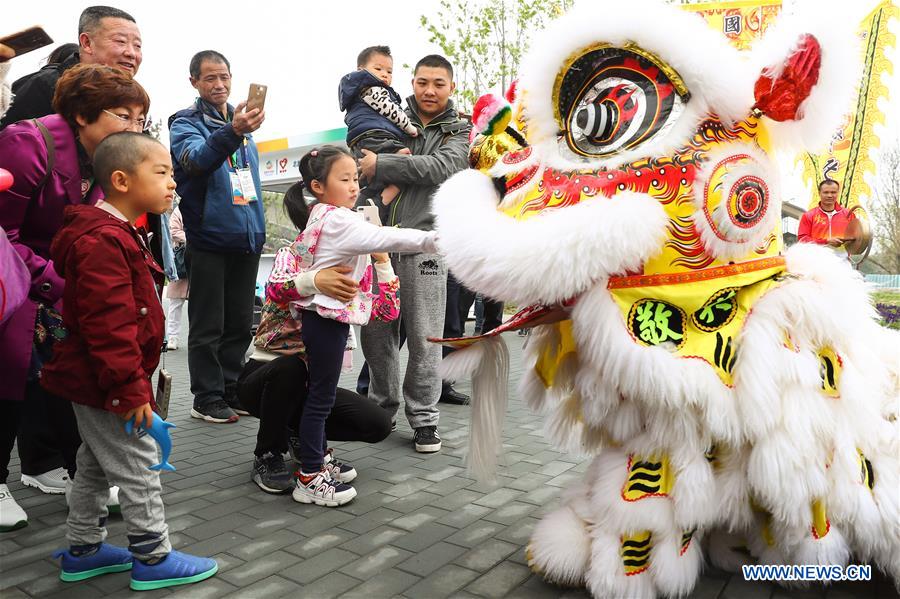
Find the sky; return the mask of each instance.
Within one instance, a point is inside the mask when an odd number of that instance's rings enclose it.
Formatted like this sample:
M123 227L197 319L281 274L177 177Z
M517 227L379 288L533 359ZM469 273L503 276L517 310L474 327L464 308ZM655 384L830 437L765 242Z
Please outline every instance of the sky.
M402 0L382 2L354 0L270 0L266 2L223 0L212 2L205 0L150 3L145 0L108 0L135 17L142 32L144 57L137 78L150 93L152 118L166 120L170 114L189 105L196 96L188 80L188 61L197 50L216 49L227 56L233 67L232 105L246 98L250 82L269 85L265 122L255 136L260 141L340 127L344 124L337 100L337 84L342 75L355 69L356 55L364 46L390 44L395 59L394 86L403 98L411 94L411 73L401 65L415 63L420 57L440 50L428 42L428 35L420 25L420 15L436 13L440 0ZM4 10L3 31L12 32L40 23L57 43L76 41L78 15L89 2L66 0L41 0L27 4L35 10L24 10L19 2L14 10ZM895 48L893 62L898 74L888 79L894 100L883 104L887 118L886 129L878 126L884 144L900 138L900 59ZM37 69L53 46L14 59L10 81ZM818 0L815 8L827 11L836 0ZM853 6L875 6L876 0L853 0ZM797 0L783 0L785 10L795 10ZM894 21L893 30L900 39L900 26ZM789 185L783 187L787 197L792 197ZM796 175L786 174L796 183Z

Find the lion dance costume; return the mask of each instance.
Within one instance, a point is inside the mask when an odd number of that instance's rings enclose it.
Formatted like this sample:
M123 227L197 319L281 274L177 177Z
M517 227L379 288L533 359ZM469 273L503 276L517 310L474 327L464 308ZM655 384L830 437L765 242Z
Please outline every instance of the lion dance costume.
M518 388L530 407L545 414L548 434L556 445L594 458L585 475L537 525L527 549L528 564L549 581L584 586L596 597L683 596L696 584L704 547L712 563L732 570L741 563L842 565L865 560L900 580L900 445L897 420L898 339L879 325L861 277L829 251L809 244L783 250L776 150L819 147L839 122L855 80L853 37L807 20L774 26L750 53L739 53L699 18L668 5L584 3L556 21L534 41L511 105L491 96L478 101L470 169L450 178L434 196L438 230L450 269L468 288L526 307L500 330L534 327L525 349L526 373ZM442 365L446 377L473 376L474 398L469 460L474 470L484 475L495 467L506 405L507 352L499 335L441 341L458 348Z

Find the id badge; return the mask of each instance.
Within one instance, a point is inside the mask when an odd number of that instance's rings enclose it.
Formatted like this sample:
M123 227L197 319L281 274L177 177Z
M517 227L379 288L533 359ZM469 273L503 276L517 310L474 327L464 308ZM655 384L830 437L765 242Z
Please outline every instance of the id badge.
M241 181L238 172L231 172L229 173L231 181L233 204L236 205L247 205L249 202L243 192Z
M258 200L256 192L256 189L251 170L248 168L242 168L237 170L243 197L244 197L246 203L254 202Z

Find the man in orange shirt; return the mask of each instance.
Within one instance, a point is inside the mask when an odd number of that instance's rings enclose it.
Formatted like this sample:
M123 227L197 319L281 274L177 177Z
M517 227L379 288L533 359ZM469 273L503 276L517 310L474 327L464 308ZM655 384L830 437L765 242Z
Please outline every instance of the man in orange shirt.
M826 245L836 248L842 247L847 240L848 225L855 219L854 215L846 208L837 203L837 199L840 186L836 181L825 179L819 183L818 188L820 200L817 206L808 211L801 217L798 229L798 242Z

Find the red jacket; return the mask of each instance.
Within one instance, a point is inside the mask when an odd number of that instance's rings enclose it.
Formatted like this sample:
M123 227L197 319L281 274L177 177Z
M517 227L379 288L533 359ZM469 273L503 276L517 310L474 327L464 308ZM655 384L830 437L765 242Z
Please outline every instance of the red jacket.
M76 403L120 413L149 402L155 407L150 377L158 364L164 336L164 316L159 297L164 274L131 225L94 206L75 206L66 209L64 225L52 242L50 253L58 273L65 278L63 301L63 321L69 335L55 349L54 356L42 369L41 384L49 391Z
M836 204L834 213L830 216L817 206L804 213L801 218L798 228L798 241L806 243L826 244L829 238L843 238L849 223L854 219L853 213L843 206Z

